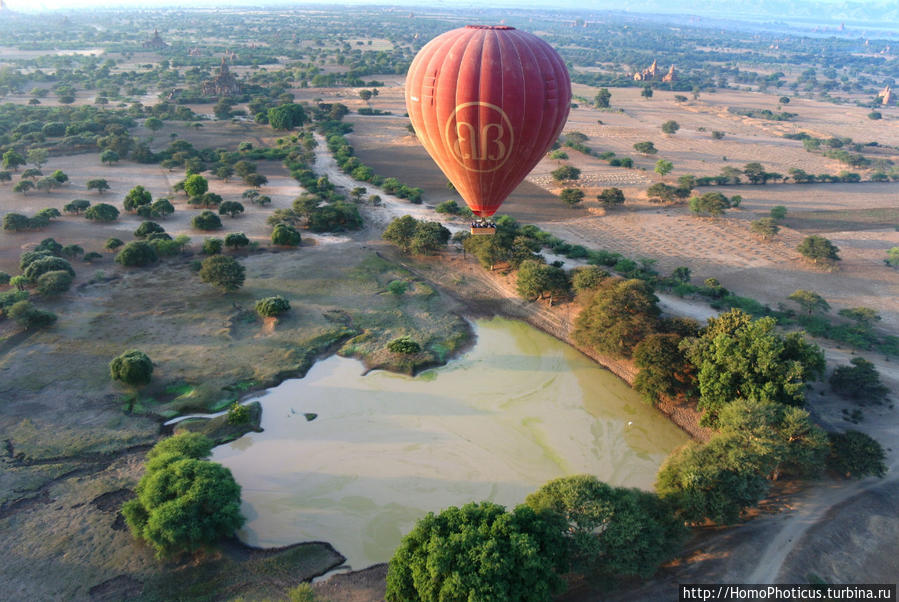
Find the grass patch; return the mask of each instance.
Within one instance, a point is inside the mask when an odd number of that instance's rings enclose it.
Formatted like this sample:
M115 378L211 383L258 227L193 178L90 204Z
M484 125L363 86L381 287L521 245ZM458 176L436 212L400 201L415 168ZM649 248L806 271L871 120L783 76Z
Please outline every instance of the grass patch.
M873 228L891 228L899 224L899 208L877 208L846 210L802 211L788 214L788 217L783 221L784 225L799 231L825 232L830 231L852 231L869 230Z

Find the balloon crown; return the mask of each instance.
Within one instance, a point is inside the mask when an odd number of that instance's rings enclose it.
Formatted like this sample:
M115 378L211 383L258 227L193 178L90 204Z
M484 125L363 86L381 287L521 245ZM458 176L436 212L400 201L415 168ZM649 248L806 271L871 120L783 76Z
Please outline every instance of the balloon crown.
M467 25L465 29L471 29L494 30L513 30L516 28L502 25L497 26L483 25Z

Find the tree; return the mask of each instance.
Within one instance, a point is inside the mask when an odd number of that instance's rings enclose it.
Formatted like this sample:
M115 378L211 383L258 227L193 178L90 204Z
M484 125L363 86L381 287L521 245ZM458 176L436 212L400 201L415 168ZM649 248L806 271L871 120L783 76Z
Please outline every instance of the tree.
M572 289L578 294L595 289L600 283L609 277L609 273L595 266L587 266L579 267L572 271L571 280Z
M874 309L863 307L857 307L853 308L846 308L839 310L838 315L855 321L858 326L869 330L873 325L873 323L881 320L881 318Z
M76 199L69 203L64 206L63 211L67 213L80 214L90 207L91 204L90 201L82 199Z
M754 321L746 312L735 309L711 319L698 337L687 338L680 345L686 356L696 368L699 393L698 409L704 412L700 423L706 425L716 425L718 412L728 403L739 398L763 401L772 401L789 405L800 406L804 404L806 383L821 376L825 367L823 352L815 345L806 342L800 333L791 333L783 337L774 332L776 321L768 316Z
M70 263L63 258L50 255L46 255L35 259L27 264L22 271L24 276L31 282L36 282L39 277L47 272L56 271L64 271L75 277L75 272Z
M67 245L61 249L61 255L69 259L73 259L83 255L85 250L81 246L76 244Z
M228 215L233 218L244 212L245 208L239 201L223 201L219 207L219 215Z
M281 296L274 296L257 300L255 304L255 310L261 317L276 317L292 309L288 300Z
M269 109L267 114L269 124L276 130L289 130L301 125L306 122L307 118L304 110L302 106L294 103L289 103Z
M220 255L213 255L203 260L199 274L201 280L214 286L226 292L232 292L238 290L243 284L245 280L245 268L237 261L232 257Z
M445 247L449 240L451 235L450 231L438 222L432 221L421 220L417 224L409 246L410 252L417 255L430 255L435 254Z
M393 339L386 345L389 352L410 355L421 352L421 348L420 344L411 339L409 336L404 336Z
M724 214L724 211L731 206L730 201L722 194L718 192L709 192L697 197L698 196L690 197L689 205L691 212L697 215L709 215L713 217L719 217Z
M682 520L674 516L673 508L654 494L638 490L610 486L591 475L576 475L548 481L537 491L527 496L525 503L540 515L550 513L563 517L567 523L565 534L569 541L572 563L575 571L612 577L636 576L644 579L652 576L659 566L676 555L687 534Z
M776 220L784 219L787 214L787 208L783 206L773 206L770 211L770 218Z
M237 175L243 179L244 178L249 175L257 172L257 168L256 164L250 161L246 160L241 160L234 164L234 170Z
M112 237L105 241L104 249L111 251L117 249L122 246L123 246L124 242L118 238Z
M243 177L244 183L248 185L253 187L258 188L268 183L267 177L261 174L256 173L252 173Z
M646 99L648 100L652 98L653 94L653 90L652 89L649 85L645 85L642 89L641 92L641 96Z
M827 239L818 235L810 235L804 239L797 247L799 253L816 264L820 262L831 264L840 260L839 253L839 248L834 245Z
M191 223L195 229L207 231L221 229L222 225L220 218L214 213L208 210L204 210L192 218Z
M403 253L409 253L413 237L419 221L408 215L393 219L382 235L383 239L393 243L400 248Z
M656 162L654 171L661 176L665 176L673 170L673 162L662 159L660 159Z
M8 317L16 322L26 330L33 330L50 326L57 321L57 317L54 313L36 308L29 300L21 300L14 303L5 310Z
M803 289L798 289L787 298L797 303L809 315L816 311L825 312L829 311L830 307L824 298L815 292Z
M643 141L643 142L634 143L633 147L636 151L644 155L655 154L658 152L654 145L651 141Z
M91 179L87 181L86 186L87 190L96 190L100 194L110 189L110 187L106 179L98 178L100 179Z
M154 233L160 233L165 232L165 229L157 223L150 221L142 222L134 232L134 236L137 238L143 239Z
M186 177L183 184L183 188L185 192L189 197L194 198L200 197L208 191L208 182L206 178L198 174L194 174Z
M12 174L8 171L0 171L0 182L10 182L12 178Z
M227 182L230 178L234 175L235 171L233 167L229 165L225 165L218 167L215 171L215 175L219 178Z
M48 296L52 296L60 294L68 290L71 286L74 277L68 272L64 270L46 272L39 277L36 283L38 291L43 295Z
M155 117L151 117L146 119L144 123L144 127L151 130L152 132L156 132L160 130L164 125L161 119Z
M38 168L30 168L23 171L21 175L21 179L30 178L34 183L37 179L37 178L43 175L43 172Z
M529 259L520 264L517 277L517 290L520 296L529 300L535 300L542 297L548 292L550 296L550 305L552 305L554 296L565 295L570 289L570 284L564 270L558 267L548 265L543 262Z
M621 357L629 357L637 343L653 332L657 324L660 311L657 305L658 299L654 294L651 286L642 280L627 280L609 278L599 284L593 297L577 317L574 336L577 341L594 349L599 352Z
M192 204L197 204L207 208L213 207L218 207L223 201L222 197L216 193L211 192L207 192L198 197L191 197L188 202Z
M829 434L831 449L827 462L830 469L844 476L858 478L870 475L883 478L887 470L885 450L878 442L866 434L852 430L842 433L833 433Z
M224 245L234 250L239 248L248 246L250 242L248 237L242 232L228 233L224 239Z
M31 220L27 216L16 213L8 213L4 216L3 223L3 230L13 232L23 232L31 229Z
M841 396L865 402L880 403L885 400L890 389L881 382L879 373L873 363L860 357L855 357L850 360L851 366L839 366L833 372L829 380L832 390Z
M109 364L110 376L114 379L132 387L137 387L145 385L150 382L154 368L153 362L144 352L135 349L131 349L114 358Z
M19 153L11 149L3 153L2 158L2 169L11 169L17 172L19 166L26 164L26 159Z
M623 191L616 187L603 189L596 199L608 210L623 204L625 201L625 197Z
M563 165L552 171L551 174L554 180L558 182L571 181L579 179L581 174L581 170L572 166L567 165Z
M162 198L153 202L150 206L151 211L154 216L166 217L174 213L175 209L172 203L168 199Z
M229 469L207 460L212 444L206 437L197 433L184 433L162 441L148 453L147 470L135 489L136 497L124 503L121 511L134 537L144 540L156 550L157 557L162 558L185 552L192 553L205 548L223 538L232 536L245 522L240 509L240 488Z
M675 506L683 520L694 523L698 523L708 519L720 524L731 524L738 519L743 509L754 505L766 495L769 486L760 466L764 459L748 446L741 435L729 434L714 437L706 444L689 443L668 456L659 471L655 489L661 497Z
M725 132L717 130L713 130L711 133L711 137L716 140L720 140L724 138L725 136Z
M30 180L21 180L15 184L13 188L13 192L19 192L26 195L29 190L35 188L34 182Z
M583 201L585 195L583 191L575 188L566 188L561 190L560 195L560 199L570 207L574 207Z
M299 246L301 243L301 235L295 228L287 224L280 223L275 225L271 235L272 244L280 246Z
M610 102L611 94L607 88L600 88L599 92L595 95L595 103L597 108L610 108Z
M418 522L411 532L404 537L389 564L387 579L386 600L390 602L413 600L432 602L447 600L513 600L521 602L546 601L565 587L559 575L567 569L566 541L564 535L565 521L559 515L548 513L539 515L529 507L522 505L509 512L501 506L488 502L448 508L439 514L430 513Z
M358 91L359 98L360 97L363 101L367 102L372 98L372 94L371 90L365 89Z
M143 241L132 241L123 246L119 252L115 256L115 262L127 267L144 267L149 265L158 261L158 256L153 245Z
M781 104L787 104L790 102L790 98L786 96L781 96L778 102Z
M762 165L757 162L752 162L745 165L742 171L752 184L765 184L769 176Z
M887 252L887 257L884 261L888 266L895 267L899 268L899 246L890 248Z
M111 149L107 149L101 152L100 157L101 163L106 165L110 165L119 161L120 157L119 153Z
M137 185L130 190L125 197L123 202L123 206L126 211L132 212L136 211L139 207L146 205L150 205L152 201L152 197L149 191L145 189L142 185Z
M773 217L766 217L755 220L750 223L750 231L764 240L770 240L774 238L780 229Z
M634 381L634 389L641 393L645 401L654 405L662 396L673 398L686 393L692 389L694 381L693 368L687 360L679 345L681 338L678 334L653 333L647 336L634 347L634 360L639 371Z
M206 255L213 255L221 253L223 246L223 240L218 238L211 237L205 239L202 246L202 253Z
M673 120L668 120L661 125L661 129L663 133L670 135L675 134L680 128L679 124Z

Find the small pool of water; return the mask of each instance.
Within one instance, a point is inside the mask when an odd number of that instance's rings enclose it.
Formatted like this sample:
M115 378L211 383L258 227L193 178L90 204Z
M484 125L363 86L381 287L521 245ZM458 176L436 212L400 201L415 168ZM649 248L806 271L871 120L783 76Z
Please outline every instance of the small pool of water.
M363 367L358 361L334 356L316 364L303 379L290 379L257 398L263 404L262 433L252 433L214 450L212 458L230 468L242 488L243 510L248 522L238 535L250 545L279 546L302 541L328 541L357 569L389 559L404 534L426 513L472 501L491 500L511 508L549 479L587 472L608 483L650 489L661 461L675 447L688 440L686 435L651 407L623 382L568 346L524 323L497 318L474 322L478 341L472 350L446 366L411 377L378 371L362 376ZM304 413L318 414L309 422Z

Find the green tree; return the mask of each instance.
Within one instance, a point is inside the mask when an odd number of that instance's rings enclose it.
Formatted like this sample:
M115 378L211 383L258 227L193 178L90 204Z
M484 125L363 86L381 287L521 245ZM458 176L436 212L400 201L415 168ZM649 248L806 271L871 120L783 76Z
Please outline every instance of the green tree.
M3 153L2 158L2 169L11 169L16 172L18 171L18 167L26 164L26 158L14 150L10 149Z
M730 207L730 201L722 194L718 192L711 192L698 196L691 197L689 203L690 211L696 215L709 215L713 217L719 217L724 214L725 210Z
M111 251L117 249L122 246L123 246L124 242L120 239L112 237L105 241L104 245L104 249Z
M886 454L882 446L875 440L866 434L856 431L850 430L843 433L833 433L829 434L831 448L827 462L829 469L847 477L861 478L870 475L882 478L887 472Z
M465 252L474 255L478 260L482 267L492 270L495 268L496 264L509 258L509 251L502 243L495 234L494 236L470 236L463 240L463 248Z
M23 274L30 282L36 282L41 275L53 271L64 271L75 277L75 272L70 263L66 260L60 257L50 256L45 256L37 258L26 265L23 270Z
M770 218L776 220L780 220L785 218L787 214L787 208L783 206L778 206L771 207L770 214Z
M166 217L174 213L175 209L172 203L168 199L162 198L153 202L150 206L153 216Z
M693 368L679 347L681 337L676 334L653 333L648 335L634 347L634 355L635 365L639 370L633 384L635 390L641 393L645 401L654 405L663 396L673 398L688 393L693 387L694 381Z
M825 299L815 292L803 289L798 289L787 298L795 302L809 315L816 311L824 313L830 310L830 306Z
M573 567L575 571L610 577L651 577L660 565L672 559L677 553L687 534L683 521L674 515L673 508L654 494L638 490L610 486L589 475L577 475L549 481L537 491L527 496L525 503L540 515L550 513L563 517L568 524L565 534L569 540Z
M648 100L652 98L653 94L653 90L652 89L649 85L645 85L642 89L641 92L641 96L646 99Z
M194 216L191 221L191 225L196 229L206 231L221 229L222 225L221 221L218 215L209 210L205 210Z
M114 150L110 149L106 149L101 152L100 157L101 163L106 165L110 165L119 161L120 157L119 153Z
M623 191L616 187L602 189L601 193L597 196L597 200L607 209L611 209L625 203L625 197Z
M460 507L450 507L437 515L430 513L418 522L413 530L405 536L388 566L386 602L401 602L411 600L434 602L449 600L514 600L520 602L546 601L563 589L564 584L559 576L567 567L566 541L563 534L566 522L556 514L539 515L527 506L519 506L509 513L501 506L488 502Z
M851 366L839 366L833 372L829 380L830 385L834 392L844 397L867 402L879 403L885 400L890 389L881 382L879 373L873 363L861 357L855 357L850 360Z
M651 141L644 141L642 142L638 142L633 145L634 150L644 155L655 154L658 152L654 145Z
M3 223L3 230L11 232L23 232L31 229L31 221L27 216L16 213L8 213L4 216Z
M387 346L389 352L403 354L415 354L420 352L421 348L420 344L413 340L408 336L403 336L394 339L389 342Z
M202 246L202 253L205 255L213 255L221 253L223 246L223 240L218 238L211 237L205 239Z
M153 245L143 241L133 241L124 245L116 255L114 260L121 265L129 267L145 267L158 261L158 256Z
M199 274L201 280L214 286L226 292L232 292L238 290L243 284L245 280L245 268L237 261L232 257L220 255L213 255L203 260Z
M654 171L661 176L664 176L670 173L673 169L673 162L662 159L660 159L656 162Z
M134 232L135 238L144 239L152 234L165 232L165 229L157 223L150 221L142 222Z
M267 177L261 174L255 173L251 173L242 178L245 184L253 187L258 188L268 183Z
M245 208L240 202L234 201L223 201L219 207L219 215L227 215L233 218L244 212Z
M289 130L301 125L306 122L307 118L304 110L302 106L294 103L288 103L268 110L268 123L276 130Z
M186 177L183 183L183 188L185 192L189 197L194 198L200 197L208 191L208 182L206 178L198 174L194 174Z
M135 489L136 497L123 504L122 513L134 537L144 540L155 549L158 558L163 558L185 552L192 553L206 548L223 538L232 536L245 522L240 510L240 487L229 470L221 465L205 460L212 445L204 436L194 433L186 433L162 441L148 453L147 470ZM169 440L203 438L201 442L182 445L165 445Z
M551 175L555 181L559 182L579 180L581 174L581 170L575 167L567 165L563 165L552 171Z
M774 218L766 217L755 220L750 223L750 231L754 234L765 240L770 240L774 238L780 229Z
M91 205L90 201L82 199L77 199L68 203L64 206L63 211L67 213L72 213L77 215L83 213Z
M401 217L393 219L383 233L382 238L394 244L400 248L403 253L409 253L411 249L412 240L418 225L418 220L408 214Z
M663 133L670 135L675 134L680 128L679 124L673 120L668 120L661 125L661 129Z
M727 434L713 437L707 444L690 443L670 454L659 470L655 489L661 497L677 508L680 516L687 522L698 523L708 519L720 524L729 524L736 522L744 508L753 506L767 494L769 484L761 469L765 459L760 457L753 449L747 446L742 435Z
M887 259L884 260L887 265L891 267L899 268L899 246L890 248L887 252Z
M280 223L275 225L271 235L272 244L280 246L299 246L301 243L301 236L298 230L288 224Z
M276 317L290 310L291 308L289 301L281 296L274 296L260 299L255 302L255 310L261 317Z
M610 104L611 94L607 88L600 88L599 92L595 95L595 104L597 108L609 108Z
M44 272L36 281L37 289L42 295L49 296L58 295L68 290L71 286L74 277L68 271L62 270Z
M583 266L572 271L571 282L573 290L578 294L595 289L600 283L609 277L609 273L595 266Z
M233 250L248 246L250 242L249 238L242 232L228 233L224 239L224 245Z
M21 300L14 303L5 310L8 317L16 322L26 330L33 330L47 327L53 324L57 321L57 317L54 313L36 308L29 300Z
M742 171L752 184L765 184L769 178L769 175L761 164L757 162L752 162L745 165Z
M410 252L417 255L430 255L435 254L447 245L451 235L450 231L438 222L434 221L420 220L416 225L409 247Z
M710 320L699 336L687 339L681 344L686 356L697 369L697 379L700 397L697 406L703 413L701 424L716 425L718 412L728 403L739 398L763 401L772 401L789 405L800 406L804 404L806 383L821 376L825 368L824 355L816 345L806 342L800 333L791 333L783 337L774 332L776 321L769 317L752 320L751 316L737 308Z
M27 196L27 192L35 187L34 181L29 180L20 180L14 185L13 190L14 192L21 193Z
M679 189L662 182L657 182L649 187L646 192L650 202L653 203L660 203L664 202L669 203L673 203L680 200Z
M110 187L106 179L99 178L97 179L91 179L86 182L86 186L87 190L96 190L100 194L110 189Z
M144 352L135 349L131 349L114 358L109 364L110 376L114 379L132 387L137 387L145 385L150 382L154 368L153 362Z
M583 191L575 188L563 188L560 193L560 199L570 207L575 207L583 201L585 195Z
M164 125L163 121L156 117L151 117L146 119L144 123L144 127L151 130L152 132L156 132L160 130Z
M139 207L146 205L150 205L152 201L152 197L149 191L140 185L137 185L128 192L123 201L123 206L126 211L132 212L136 211Z
M831 243L828 239L818 235L810 235L804 239L797 247L799 253L816 264L822 262L831 264L840 260L839 254L839 248Z
M627 280L609 278L599 284L593 297L577 317L574 336L577 341L594 349L599 352L621 357L630 357L635 346L656 328L660 311L657 305L658 301L650 285L641 280Z
M548 294L551 306L554 298L568 293L570 289L570 283L563 269L548 265L540 261L532 260L526 260L521 263L518 269L517 280L517 290L520 296L529 300L535 300Z

